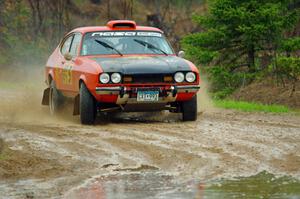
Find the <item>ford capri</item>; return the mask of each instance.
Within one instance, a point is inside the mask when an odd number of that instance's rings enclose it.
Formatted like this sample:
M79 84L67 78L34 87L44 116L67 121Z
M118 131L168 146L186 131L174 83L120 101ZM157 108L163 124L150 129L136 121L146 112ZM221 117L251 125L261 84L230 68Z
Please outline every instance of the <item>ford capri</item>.
M124 20L108 21L107 26L82 27L74 29L66 35L48 59L45 69L45 80L47 87L44 91L42 104L49 106L50 114L55 115L61 112L67 100L71 99L74 104L73 115L80 115L81 124L94 124L98 112L143 112L167 110L173 113L182 113L182 121L195 121L197 117L197 95L200 79L198 70L193 63L183 58L183 50L176 55L160 28L137 26L134 21Z

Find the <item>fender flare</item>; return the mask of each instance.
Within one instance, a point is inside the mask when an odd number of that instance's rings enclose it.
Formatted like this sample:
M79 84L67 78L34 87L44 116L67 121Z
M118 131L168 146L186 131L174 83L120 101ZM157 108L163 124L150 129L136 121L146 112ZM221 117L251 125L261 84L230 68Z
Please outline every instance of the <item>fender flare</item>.
M81 74L79 78L78 86L78 90L79 92L81 82L83 82L86 86L87 84L87 80L85 75L83 74Z

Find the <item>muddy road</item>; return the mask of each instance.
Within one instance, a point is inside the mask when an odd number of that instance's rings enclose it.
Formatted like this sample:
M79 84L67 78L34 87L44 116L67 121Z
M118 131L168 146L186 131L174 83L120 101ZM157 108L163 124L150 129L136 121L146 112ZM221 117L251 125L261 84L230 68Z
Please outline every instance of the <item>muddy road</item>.
M300 198L300 117L295 115L280 115L249 113L212 109L200 111L198 121L182 123L177 115L171 115L167 113L143 114L123 114L110 118L101 115L95 126L80 126L78 117L64 116L57 118L50 117L46 108L40 106L38 88L26 93L1 89L0 136L0 198L184 198L225 198L249 196L249 197ZM16 96L24 101L15 101Z

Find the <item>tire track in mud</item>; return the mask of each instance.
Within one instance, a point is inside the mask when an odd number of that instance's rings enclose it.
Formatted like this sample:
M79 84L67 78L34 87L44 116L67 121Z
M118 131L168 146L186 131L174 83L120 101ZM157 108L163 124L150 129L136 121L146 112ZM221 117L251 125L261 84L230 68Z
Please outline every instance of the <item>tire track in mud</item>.
M222 177L229 178L236 176L248 176L264 170L276 174L285 174L300 178L300 148L299 144L300 138L300 118L296 116L281 116L266 114L254 114L218 110L214 112L201 114L199 120L195 122L182 123L174 117L171 121L155 117L151 119L147 116L132 117L122 116L109 122L100 122L93 126L82 126L73 121L43 120L37 124L33 121L19 121L12 122L6 119L0 119L0 137L11 152L22 153L33 165L24 165L28 171L35 168L35 172L18 173L18 166L11 164L11 176L7 172L0 182L0 190L8 194L12 186L23 187L19 184L20 180L34 179L32 185L43 182L45 186L40 188L47 196L56 194L58 184L60 185L59 194L63 194L67 190L71 188L94 175L135 171L153 170L172 175L184 180L195 179L209 180ZM37 161L41 161L41 166L37 166ZM70 182L65 185L64 181Z

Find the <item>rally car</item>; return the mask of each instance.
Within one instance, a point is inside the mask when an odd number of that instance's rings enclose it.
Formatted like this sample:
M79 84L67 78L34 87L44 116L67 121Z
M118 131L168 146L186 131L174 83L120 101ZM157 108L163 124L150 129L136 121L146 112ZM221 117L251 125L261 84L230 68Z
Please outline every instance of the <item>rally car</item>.
M113 21L109 21L106 26L83 27L75 29L70 32L63 38L61 42L48 59L45 71L45 79L48 87L44 90L42 105L49 105L50 113L54 115L60 112L65 103L66 99L74 99L74 115L80 115L81 124L93 124L96 118L98 112L111 112L115 111L138 112L169 110L170 112L181 113L183 121L193 121L197 119L197 93L200 79L198 70L193 63L182 58L183 52L176 55L161 30L153 27L137 26L134 21L124 20L117 20Z

